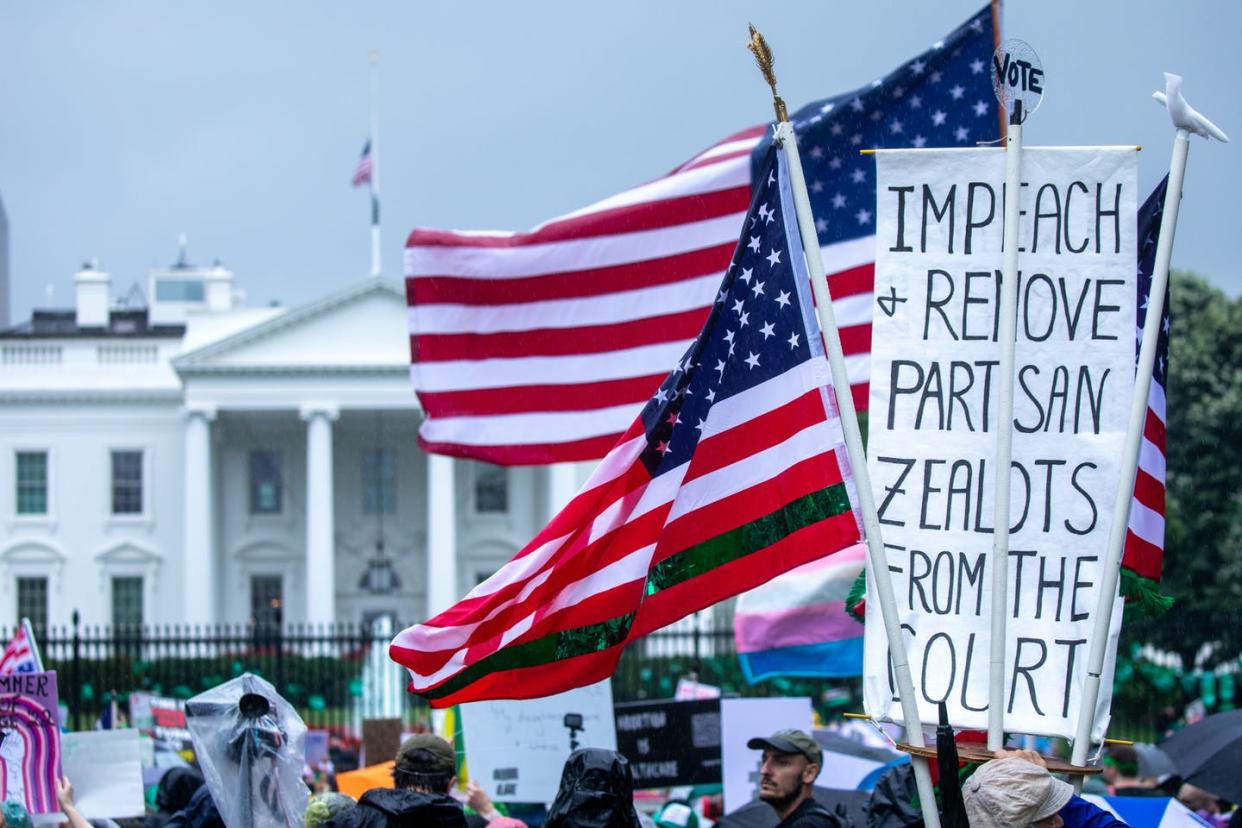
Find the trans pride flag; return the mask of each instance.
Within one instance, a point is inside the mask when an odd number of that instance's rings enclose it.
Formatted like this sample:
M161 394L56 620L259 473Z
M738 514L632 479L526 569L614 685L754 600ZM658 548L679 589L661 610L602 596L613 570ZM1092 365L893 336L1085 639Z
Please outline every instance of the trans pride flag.
M739 597L734 618L736 649L745 678L752 684L769 677L782 676L833 678L861 675L863 664L863 627L845 612L845 601L850 588L864 566L866 547L861 543L792 570Z

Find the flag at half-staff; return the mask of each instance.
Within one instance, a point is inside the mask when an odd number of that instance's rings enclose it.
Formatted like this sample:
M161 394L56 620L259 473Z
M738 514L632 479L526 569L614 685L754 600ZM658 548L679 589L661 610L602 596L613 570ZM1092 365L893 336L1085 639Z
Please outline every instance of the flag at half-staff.
M762 162L741 237L703 329L576 497L516 557L450 609L397 635L389 654L411 672L411 689L438 707L481 699L537 697L596 682L612 674L625 643L802 564L858 542L860 533L842 434L783 157L773 148Z

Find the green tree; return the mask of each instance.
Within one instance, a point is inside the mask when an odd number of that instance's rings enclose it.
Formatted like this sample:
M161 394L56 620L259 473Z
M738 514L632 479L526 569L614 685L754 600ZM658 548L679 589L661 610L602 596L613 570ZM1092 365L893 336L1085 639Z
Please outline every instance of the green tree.
M1171 330L1167 398L1167 470L1166 543L1162 587L1177 603L1161 618L1136 620L1124 626L1127 641L1148 642L1181 655L1188 670L1203 643L1218 644L1214 657L1207 665L1237 657L1242 650L1242 300L1232 299L1193 273L1174 273L1171 294Z

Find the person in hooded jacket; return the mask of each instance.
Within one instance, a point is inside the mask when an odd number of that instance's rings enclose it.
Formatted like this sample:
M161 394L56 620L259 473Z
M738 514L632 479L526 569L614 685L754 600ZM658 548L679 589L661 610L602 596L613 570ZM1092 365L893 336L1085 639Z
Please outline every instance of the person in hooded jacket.
M176 813L186 807L196 791L205 784L202 774L194 768L189 766L169 768L160 778L156 790L155 804L158 812L145 818L145 828L161 828Z
M582 748L571 753L564 766L558 792L549 810L545 828L640 828L640 820L633 803L633 777L629 761L618 752L597 748Z

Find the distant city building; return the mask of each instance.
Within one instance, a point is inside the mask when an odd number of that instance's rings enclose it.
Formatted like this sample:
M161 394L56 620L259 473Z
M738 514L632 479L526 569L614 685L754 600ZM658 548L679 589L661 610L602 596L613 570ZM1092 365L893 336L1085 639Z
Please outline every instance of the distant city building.
M411 622L446 607L501 566L534 535L583 478L583 467L503 468L423 454L416 445L419 405L411 389L405 300L399 284L370 278L301 307L241 308L230 270L190 265L183 254L177 264L148 274L145 306L113 300L110 275L89 264L74 276L76 304L71 310L36 310L30 319L0 334L0 623L28 616L38 625L67 623L75 609L88 624L366 622L385 616Z

